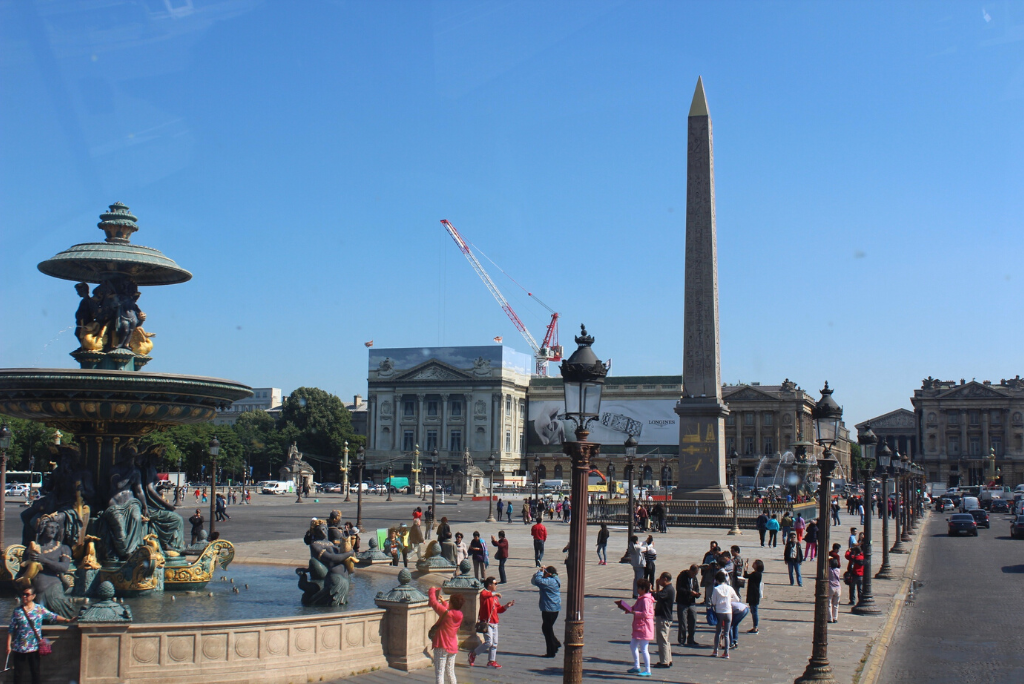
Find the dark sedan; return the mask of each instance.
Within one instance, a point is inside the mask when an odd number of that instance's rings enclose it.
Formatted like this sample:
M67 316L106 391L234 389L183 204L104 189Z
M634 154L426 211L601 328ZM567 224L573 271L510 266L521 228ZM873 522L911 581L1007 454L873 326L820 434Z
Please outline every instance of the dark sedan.
M1010 532L1010 536L1015 539L1024 538L1024 515L1016 515L1011 523Z
M978 536L978 528L973 514L969 513L953 514L948 520L948 536L959 535L963 533L974 536Z
M988 530L990 527L990 521L988 512L982 509L971 509L968 513L972 515L978 527L984 527Z
M990 511L993 513L1005 513L1009 512L1009 507L1008 503L1004 500L1000 499L993 499L990 506Z

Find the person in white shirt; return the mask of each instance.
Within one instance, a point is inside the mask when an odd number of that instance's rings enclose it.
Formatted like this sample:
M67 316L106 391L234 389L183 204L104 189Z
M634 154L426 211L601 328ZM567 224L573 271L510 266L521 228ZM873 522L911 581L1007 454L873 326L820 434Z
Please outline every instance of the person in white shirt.
M728 574L721 569L715 576L716 585L712 595L711 600L717 619L714 650L711 657L717 657L720 639L724 637L724 649L723 658L729 658L730 642L730 631L732 615L732 603L741 601L728 581Z

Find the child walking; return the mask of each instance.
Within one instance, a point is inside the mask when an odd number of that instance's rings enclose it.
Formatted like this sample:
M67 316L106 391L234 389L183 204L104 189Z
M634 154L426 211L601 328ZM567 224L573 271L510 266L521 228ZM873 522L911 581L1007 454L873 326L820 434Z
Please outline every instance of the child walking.
M616 603L623 611L633 615L632 632L630 646L633 659L633 667L626 672L629 674L635 674L642 677L651 677L650 655L648 648L649 643L654 637L654 599L651 593L651 583L645 579L641 578L636 581L638 597L633 606L629 606L625 601L621 600ZM642 652L643 660L643 669L641 669L640 658Z

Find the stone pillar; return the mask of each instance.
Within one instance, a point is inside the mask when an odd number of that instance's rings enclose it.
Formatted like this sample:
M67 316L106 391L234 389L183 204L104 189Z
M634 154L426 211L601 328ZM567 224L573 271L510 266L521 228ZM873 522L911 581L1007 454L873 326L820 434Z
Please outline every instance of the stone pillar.
M404 414L403 395L396 389L394 395L392 415L392 436L390 448L393 451L397 450L399 442L399 432L403 429L402 424L402 418Z
M762 455L764 454L763 443L761 428L761 424L763 417L763 412L759 410L754 412L755 420L755 454Z
M405 671L431 667L429 630L438 617L428 603L427 597L410 585L411 575L407 569L403 569L399 574L400 585L389 592L379 592L375 600L376 605L387 612L382 624L384 653L390 667Z
M472 576L472 563L468 559L462 561L459 567L460 574L455 577L444 582L442 586L443 592L448 595L460 594L464 597L463 620L459 630L459 645L462 650L471 650L483 642L475 631L480 605L479 595L483 588L483 584Z
M500 430L499 413L501 409L501 392L492 393L491 430L491 450L501 452L499 434Z
M447 438L448 427L447 423L448 413L447 415L448 408L449 394L445 393L440 395L440 425L438 439L439 443Z
M968 416L966 409L962 409L959 411L960 425L961 457L970 457L967 432Z
M982 453L987 458L990 452L990 438L989 413L987 410L981 412L982 438Z
M417 426L416 433L414 437L414 442L417 444L424 440L425 399L426 395L421 393L417 395ZM404 444L402 448L404 449Z
M712 127L702 82L698 80L688 117L684 291L683 393L674 410L679 416L679 483L672 498L729 501L732 497L725 485L725 459L724 420L730 409L722 402L721 385L717 273L717 248L715 214Z

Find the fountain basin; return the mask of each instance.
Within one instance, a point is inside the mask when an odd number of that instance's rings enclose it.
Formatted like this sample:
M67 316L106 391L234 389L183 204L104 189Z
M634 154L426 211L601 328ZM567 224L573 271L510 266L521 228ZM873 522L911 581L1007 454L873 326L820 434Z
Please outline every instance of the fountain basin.
M0 369L0 404L7 415L45 423L71 431L77 435L91 432L94 423L106 423L106 433L140 435L171 425L207 422L213 419L218 409L252 395L251 389L241 383L210 377L94 369Z

